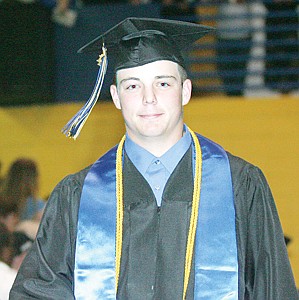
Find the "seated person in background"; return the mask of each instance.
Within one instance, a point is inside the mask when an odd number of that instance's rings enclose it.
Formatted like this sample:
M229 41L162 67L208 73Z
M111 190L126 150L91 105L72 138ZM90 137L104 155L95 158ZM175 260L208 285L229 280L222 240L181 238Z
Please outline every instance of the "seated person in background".
M4 179L2 175L2 163L0 160L0 188L2 183L3 183Z
M0 223L4 224L9 231L12 232L14 231L19 221L19 211L17 203L12 202L7 200L1 193L0 195Z
M39 224L39 222L32 220L26 220L18 223L15 228L15 231L22 232L24 232L30 239L34 240L36 236L38 230Z
M12 242L13 250L13 257L11 265L12 268L18 271L18 270L21 265L23 261L23 260L27 254L33 243L33 240L29 237L23 232L17 231L16 230L13 234L13 244Z
M18 231L23 232L30 238L33 240L35 239L39 224L39 222L34 220L28 220L20 221L19 215L20 215L19 211L19 207L18 204L12 201L7 198L2 194L0 194L0 223L4 224L10 232Z
M5 225L0 223L0 299L3 300L8 300L9 298L9 293L14 281L17 274L17 271L11 268L10 265L12 261L12 257L13 253L12 248L12 235L6 227Z
M6 176L2 187L3 189L3 195L9 199L14 203L18 205L20 213L20 221L29 220L34 220L40 222L43 212L45 204L44 200L38 197L39 187L39 175L37 163L33 160L29 158L19 158L14 161L11 165Z

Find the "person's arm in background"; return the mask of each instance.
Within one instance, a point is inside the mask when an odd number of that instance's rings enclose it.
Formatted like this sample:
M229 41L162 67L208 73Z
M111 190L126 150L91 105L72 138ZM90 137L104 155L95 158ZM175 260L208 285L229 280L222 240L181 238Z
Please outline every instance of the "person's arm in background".
M48 200L36 239L33 245L24 260L10 294L10 299L16 300L35 299L43 299L62 300L74 299L73 290L73 276L76 234L77 214L82 185L86 172L81 172L76 175L67 177L56 187Z

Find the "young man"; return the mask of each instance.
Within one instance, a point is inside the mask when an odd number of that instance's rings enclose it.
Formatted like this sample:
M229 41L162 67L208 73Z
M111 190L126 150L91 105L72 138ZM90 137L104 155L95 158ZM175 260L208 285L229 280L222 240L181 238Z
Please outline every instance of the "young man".
M220 146L189 129L183 120L183 107L190 101L192 85L185 72L181 49L211 30L201 25L166 20L129 18L125 20L80 50L88 51L105 47L117 56L116 83L111 86L111 95L117 109L121 109L127 133L117 146L111 149L92 166L74 175L68 176L55 188L48 202L35 243L23 262L11 293L11 299L153 299L157 300L192 299L242 299L263 300L298 299L297 293L276 208L268 185L261 171L247 162L224 151ZM87 105L68 124L67 134L76 137L98 95L106 66L106 48L99 60L100 70L95 90Z

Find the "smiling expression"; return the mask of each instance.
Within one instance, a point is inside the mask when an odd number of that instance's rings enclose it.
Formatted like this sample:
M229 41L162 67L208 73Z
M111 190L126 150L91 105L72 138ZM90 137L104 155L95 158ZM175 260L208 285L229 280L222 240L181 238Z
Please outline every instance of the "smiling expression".
M142 146L145 141L151 140L162 141L165 143L173 144L182 136L183 124L183 106L189 102L191 95L191 81L187 78L183 83L182 81L177 64L170 61L158 61L144 65L132 68L119 70L117 73L117 86L112 85L110 89L113 101L116 107L121 110L124 118L127 133L133 141Z

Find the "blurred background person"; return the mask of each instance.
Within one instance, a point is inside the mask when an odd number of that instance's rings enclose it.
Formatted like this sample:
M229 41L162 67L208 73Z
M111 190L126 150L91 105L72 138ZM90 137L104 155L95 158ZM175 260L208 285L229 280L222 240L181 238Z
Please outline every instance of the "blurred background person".
M216 46L217 56L217 66L219 75L222 81L224 92L229 96L240 96L244 95L245 87L245 81L247 73L247 64L250 56L251 42L251 36L252 34L250 22L250 13L249 4L244 0L221 0L218 9L217 20L217 42Z
M298 0L265 0L264 4L267 10L266 17L266 51L265 74L265 83L266 87L273 91L285 94L298 90L299 67L298 44L298 25L299 25L297 8L298 4Z
M12 264L13 253L12 242L13 244L12 234L6 227L5 225L0 223L0 279L1 277L0 284L0 300L9 300L9 293L13 283L17 274L16 270L10 267L11 262Z
M36 236L38 229L39 226L39 222L32 220L26 220L18 223L15 228L15 231L24 232L30 239L34 240Z
M13 234L12 238L13 242L12 241L13 256L11 264L11 267L17 271L18 271L24 259L31 247L33 243L33 240L27 235L23 232L19 231L15 231Z
M76 2L77 1L65 0L55 0L57 1L52 1L54 7L52 13L52 19L55 23L68 27L73 27L75 24L77 19ZM48 2L52 2L50 1L48 0Z
M1 194L0 195L0 223L4 224L9 231L12 232L16 229L16 227L19 222L19 211L18 204L7 199Z
M29 158L19 158L14 161L11 165L5 178L3 185L3 195L12 201L12 202L17 204L20 212L20 221L29 220L33 220L37 222L40 222L43 212L45 205L45 201L39 197L38 193L39 191L39 175L37 163L33 160Z
M4 224L9 231L13 232L17 231L22 232L27 235L30 239L34 240L36 236L39 224L39 222L34 220L28 220L20 221L20 214L19 207L18 203L16 203L10 200L0 193L0 223Z
M0 188L2 183L3 183L4 179L2 175L2 163L0 160Z

